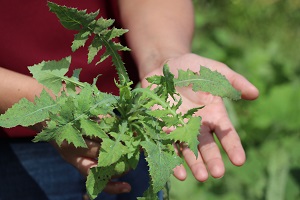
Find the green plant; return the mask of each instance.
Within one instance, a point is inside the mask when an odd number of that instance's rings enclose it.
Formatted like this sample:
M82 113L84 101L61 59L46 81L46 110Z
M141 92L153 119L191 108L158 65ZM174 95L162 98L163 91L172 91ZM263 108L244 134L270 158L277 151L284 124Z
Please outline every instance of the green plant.
M299 102L300 74L300 58L296 49L300 46L299 28L300 16L300 2L291 0L286 1L282 0L271 1L267 0L253 1L226 1L194 0L196 19L195 37L193 43L193 52L225 63L236 71L245 76L260 90L259 98L253 102L243 101L235 102L228 107L229 116L241 138L248 159L242 167L237 168L225 159L226 176L221 179L210 178L204 183L197 182L190 172L186 181L181 182L171 179L171 200L180 200L190 194L189 199L194 200L202 199L209 200L219 199L242 200L276 200L293 200L300 199L300 154L298 145L300 140L300 106Z
M119 91L119 96L101 92L96 86L97 76L92 84L79 81L80 69L74 71L71 77L66 77L72 57L66 57L59 61L44 61L29 68L34 78L52 92L55 96L54 100L45 90L32 103L26 99L21 100L0 117L0 126L10 128L18 125L29 126L42 122L46 122L44 129L34 138L34 142L54 140L59 146L64 140L76 147L87 148L84 137L101 138L101 147L98 159L98 166L91 169L86 181L86 185L89 196L93 199L102 191L112 176L121 174L130 169L135 168L139 160L140 149L144 149L151 179L150 188L138 199L157 199L156 193L164 188L169 179L173 169L184 161L175 153L173 143L178 142L186 143L197 157L198 136L202 118L193 114L203 107L189 109L186 113L180 113L178 110L182 103L180 95L176 92L175 87L186 87L191 85L194 91L204 91L216 95L233 99L239 99L240 95L222 75L203 67L197 72L179 70L177 79L170 71L166 64L163 69L163 76L154 76L147 78L150 87L132 89L132 85L118 51L130 50L120 44L113 42L113 38L123 35L127 30L114 28L110 28L114 21L110 19L97 18L99 12L92 13L62 6L49 2L50 11L55 13L65 28L78 31L71 46L73 52L85 45L88 39L92 37L92 41L88 48L88 62L92 62L103 47L107 50L101 55L98 64L110 56L118 74L119 80L115 81ZM174 131L167 134L163 131L163 127L175 127ZM154 105L158 109L153 109ZM79 88L80 92L76 92Z

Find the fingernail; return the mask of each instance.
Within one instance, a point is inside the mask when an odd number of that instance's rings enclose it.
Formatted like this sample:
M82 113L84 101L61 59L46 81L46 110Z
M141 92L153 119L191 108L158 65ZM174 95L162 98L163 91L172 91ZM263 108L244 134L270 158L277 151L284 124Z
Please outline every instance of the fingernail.
M127 188L124 188L120 191L123 193L129 193L130 191L131 190Z
M122 182L120 188L121 186L121 192L124 193L129 193L131 189L132 188L128 187L128 184L124 182Z

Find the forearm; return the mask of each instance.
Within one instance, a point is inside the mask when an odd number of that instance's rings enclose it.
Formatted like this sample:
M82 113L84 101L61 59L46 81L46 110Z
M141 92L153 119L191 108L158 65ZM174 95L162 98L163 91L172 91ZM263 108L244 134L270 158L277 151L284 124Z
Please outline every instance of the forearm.
M139 68L140 78L144 78L146 74L150 73L154 67L158 67L166 60L172 57L175 57L182 54L190 52L191 43L194 29L194 18L192 1L188 0L132 0L128 1L124 0L119 0L120 7L120 11L123 27L129 29L129 31L126 35L129 45L132 50L132 54Z
M25 97L26 98L31 101L33 101L35 96L40 94L43 88L43 86L36 81L36 80L31 77L0 67L0 111L1 115L3 113L15 103L19 101L20 99Z

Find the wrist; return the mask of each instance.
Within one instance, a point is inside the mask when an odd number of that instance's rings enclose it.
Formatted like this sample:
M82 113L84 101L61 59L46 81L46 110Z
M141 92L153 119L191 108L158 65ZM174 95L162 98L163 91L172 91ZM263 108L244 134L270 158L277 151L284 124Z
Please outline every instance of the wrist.
M0 96L4 96L6 98L2 98L0 102L0 113L3 113L14 104L18 102L20 99L25 98L29 100L29 101L33 101L36 95L39 95L43 88L43 86L36 81L36 80L31 77L12 71L5 68L0 67Z

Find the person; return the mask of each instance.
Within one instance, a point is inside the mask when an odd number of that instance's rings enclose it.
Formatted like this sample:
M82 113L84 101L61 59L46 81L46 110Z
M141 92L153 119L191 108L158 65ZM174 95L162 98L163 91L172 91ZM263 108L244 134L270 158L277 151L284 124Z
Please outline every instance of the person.
M163 65L167 62L172 73L176 74L177 69L190 69L198 72L200 65L222 72L236 89L241 91L243 99L251 100L258 98L258 90L246 79L222 63L190 53L194 26L193 2L184 0L168 0L162 1L154 0L138 1L140 0L100 1L89 0L83 1L62 1L54 0L58 4L81 9L86 9L90 12L100 9L101 15L105 18L115 18L121 27L130 29L126 36L126 41L131 51L131 55L122 54L132 79L138 79L143 87L147 86L146 77L156 74L161 74ZM96 67L86 65L86 53L82 48L73 54L69 48L75 34L64 29L59 23L55 15L49 12L45 1L38 1L28 0L24 5L15 0L0 2L1 24L0 84L0 112L4 113L7 109L24 97L32 101L41 91L43 86L31 77L26 68L44 60L58 60L71 54L73 59L71 69L83 68L81 75L82 81L91 82L95 75L102 74L97 85L101 91L117 94L117 89L114 84L115 71L108 60ZM87 175L90 168L96 164L100 143L87 139L88 149L75 148L71 145L63 143L61 148L57 148L55 144L41 143L34 144L30 141L36 132L20 127L10 129L2 129L0 141L0 172L1 176L0 199L82 199L85 195L84 177L79 174ZM188 89L183 90L177 89L183 98L182 110L207 105L196 114L202 116L202 124L199 139L199 155L197 159L187 147L182 147L182 153L195 178L200 181L205 181L209 175L216 178L223 177L225 170L219 148L214 140L213 133L217 136L232 163L240 167L245 161L245 153L239 137L228 116L221 98L200 92L194 93ZM148 187L147 167L145 163L140 163L138 169L127 174L118 181L112 181L107 184L104 193L100 194L99 199L133 199ZM183 166L179 166L174 169L174 176L180 180L184 180L188 174ZM136 65L137 71L132 67Z

